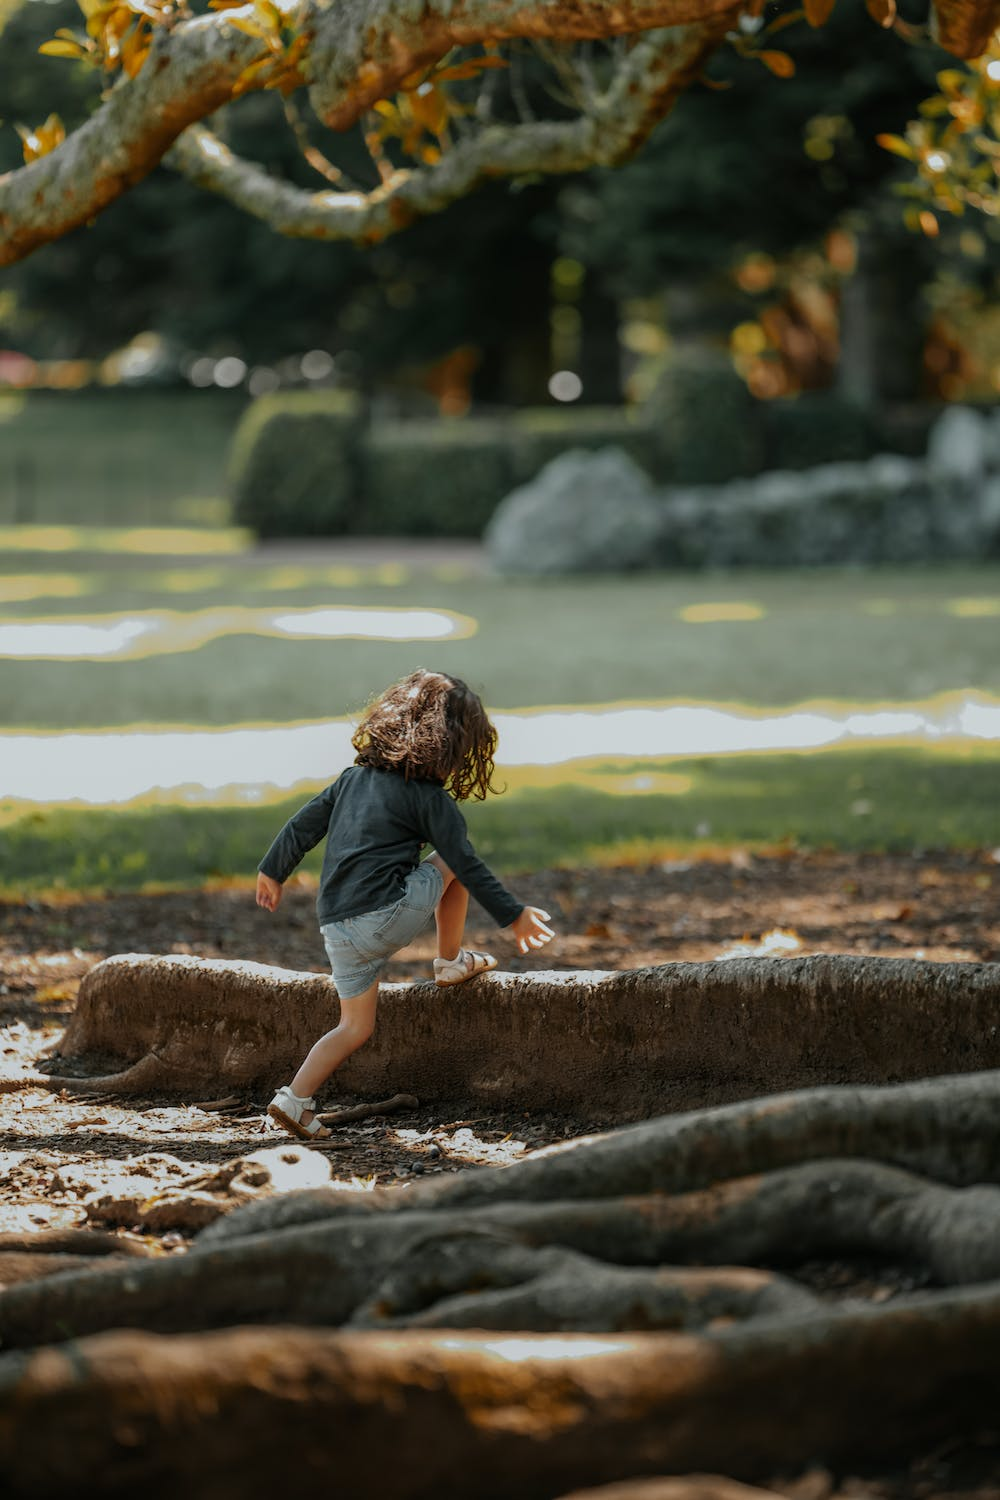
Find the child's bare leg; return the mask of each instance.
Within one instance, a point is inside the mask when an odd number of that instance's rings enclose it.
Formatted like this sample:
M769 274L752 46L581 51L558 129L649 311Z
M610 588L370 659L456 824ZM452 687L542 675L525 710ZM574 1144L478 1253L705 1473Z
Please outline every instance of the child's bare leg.
M434 962L435 980L440 985L460 983L496 967L496 959L489 954L471 952L462 947L469 900L469 891L455 876L438 854L429 855L444 877L444 890L435 911L438 955Z
M292 1092L301 1099L312 1097L344 1060L360 1047L371 1036L375 1023L379 986L377 981L359 996L340 1000L341 1014L339 1024L315 1043L291 1083ZM314 1115L308 1111L303 1114L302 1123L307 1125Z
M438 957L451 960L457 957L462 945L469 901L469 893L466 887L457 879L441 857L435 853L428 856L441 872L444 880L444 891L435 911Z

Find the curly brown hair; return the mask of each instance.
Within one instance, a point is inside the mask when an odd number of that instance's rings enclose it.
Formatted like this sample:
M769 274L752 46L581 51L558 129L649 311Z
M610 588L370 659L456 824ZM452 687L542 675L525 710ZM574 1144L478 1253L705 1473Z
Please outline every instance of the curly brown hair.
M352 738L356 764L402 772L406 778L438 781L459 801L471 798L484 800L488 791L499 791L492 783L498 735L478 696L462 679L420 668L386 690L368 706Z

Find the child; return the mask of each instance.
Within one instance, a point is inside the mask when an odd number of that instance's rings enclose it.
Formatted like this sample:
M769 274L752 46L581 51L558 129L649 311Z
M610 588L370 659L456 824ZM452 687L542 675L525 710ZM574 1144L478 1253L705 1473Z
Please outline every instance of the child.
M267 1113L288 1132L307 1140L330 1135L315 1116L315 1091L371 1034L375 1021L380 974L388 957L412 941L434 913L438 952L433 968L438 986L457 984L496 967L496 958L461 946L470 890L500 926L510 930L522 954L544 945L553 937L546 912L517 902L475 854L456 803L472 796L482 801L492 786L497 735L478 696L460 679L421 669L394 685L367 709L352 740L357 759L335 782L296 813L280 831L259 866L256 903L273 912L280 902L284 882L308 851L328 836L316 909L340 1001L340 1023L315 1043L290 1084L277 1091ZM434 851L420 863L420 849L430 843Z

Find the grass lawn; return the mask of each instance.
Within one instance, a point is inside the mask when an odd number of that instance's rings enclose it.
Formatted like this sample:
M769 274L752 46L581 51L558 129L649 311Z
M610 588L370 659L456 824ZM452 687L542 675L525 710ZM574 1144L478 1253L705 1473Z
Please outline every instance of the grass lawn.
M224 500L226 463L231 433L248 398L232 392L160 392L117 387L107 391L0 393L0 523L86 523L105 526L219 524L227 520L229 508Z
M532 786L530 773L513 773L507 794L464 809L475 846L498 871L511 874L542 868L615 863L639 864L702 855L729 846L764 849L787 846L857 850L889 850L1000 847L1000 761L993 752L946 749L843 750L789 755L749 755L595 767L582 779ZM44 890L125 889L250 877L279 826L303 802L305 794L255 807L145 806L120 810L36 809L0 805L0 896ZM321 850L310 853L300 869L307 875L319 873ZM625 790L645 782L666 784L668 790Z
M875 703L921 699L962 689L1000 695L1000 571L983 567L811 573L660 575L519 581L317 566L292 568L221 558L202 568L186 565L74 571L50 560L48 573L31 564L12 579L32 580L35 593L2 606L4 622L99 617L152 610L218 613L213 636L198 647L112 660L0 658L0 703L5 724L22 728L105 727L153 722L192 725L299 721L354 714L375 690L418 665L437 665L472 682L495 710L563 704L677 700L776 707L817 700ZM249 633L245 616L226 624L226 605L269 613L294 607L449 610L476 622L474 634L444 641L296 640ZM54 595L45 579L82 580L87 593Z
M465 574L451 566L421 571L389 558L378 567L354 567L326 548L293 563L230 551L223 535L210 558L168 558L102 551L9 553L0 577L0 631L41 622L106 624L157 612L159 629L129 656L92 660L0 656L0 730L124 729L142 724L197 727L324 720L354 714L372 692L419 664L438 665L473 682L496 711L562 705L687 702L772 712L807 703L841 703L867 708L963 691L1000 697L1000 571L983 567L679 575L508 581ZM474 840L499 870L681 857L726 844L880 849L1000 846L1000 757L994 743L949 743L591 763L513 770L507 796L467 810ZM309 792L264 805L136 805L116 810L0 803L0 889L10 895L53 886L113 888L249 877L276 828ZM475 623L462 637L438 641L289 638L272 630L276 613L332 607L449 611ZM254 767L239 766L233 780L254 781Z

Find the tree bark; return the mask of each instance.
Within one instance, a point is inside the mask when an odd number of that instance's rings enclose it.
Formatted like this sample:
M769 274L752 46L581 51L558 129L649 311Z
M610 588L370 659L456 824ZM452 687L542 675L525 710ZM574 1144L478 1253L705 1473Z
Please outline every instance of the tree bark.
M85 1336L113 1326L184 1332L251 1321L343 1324L353 1316L403 1317L457 1295L468 1297L551 1272L554 1265L521 1252L558 1249L591 1258L590 1286L599 1301L602 1266L800 1262L818 1255L863 1254L925 1268L939 1284L1000 1280L1000 1142L1000 1074L882 1090L821 1091L660 1121L542 1153L507 1168L471 1172L392 1194L311 1191L239 1210L204 1230L189 1255L68 1274L42 1285L24 1284L0 1296L0 1343L9 1348ZM931 1182L877 1161L918 1157ZM423 1266L428 1242L449 1274L427 1282ZM837 1160L824 1148L832 1139L868 1160ZM506 1310L516 1326L523 1311L514 1300ZM495 1327L496 1308L483 1315Z
M290 81L304 86L308 75L311 101L319 117L334 129L345 130L378 100L392 96L406 77L435 62L454 47L528 37L565 43L689 27L691 44L671 74L653 82L649 109L641 109L626 127L637 145L740 14L735 0L634 0L614 5L602 0L410 0L284 0L278 7L282 25L307 41L307 53ZM263 41L232 24L247 19L248 5L157 27L150 54L136 77L121 77L92 116L52 152L0 178L0 265L9 264L82 225L145 177L186 131L249 88L267 87L266 71L248 79L247 68L268 55ZM604 137L615 138L617 122L612 112L601 125L584 114L585 157L580 161L581 140L569 142L559 126L551 126L551 142L524 132L501 132L482 160L456 150L452 164L400 174L395 188L369 195L320 193L282 198L251 163L237 163L221 142L202 134L180 152L187 169L247 200L252 211L295 225L289 232L365 236L380 236L408 223L422 194L431 213L487 176L532 171L562 171L606 160ZM963 58L981 53L1000 18L1000 0L937 0L931 11L941 45ZM621 98L626 107L643 86L635 79ZM513 150L513 166L503 156Z
M549 1500L570 1488L639 1476L711 1469L747 1480L808 1463L906 1456L917 1447L995 1427L1000 1363L1000 1288L993 1285L890 1306L683 1335L497 1337L240 1329L222 1334L165 1338L119 1331L61 1348L0 1355L0 1464L11 1500L72 1494L82 1474L108 1498L142 1493L146 1500L244 1500L249 1484L259 1493L286 1486L293 1454L297 1486L334 1483L339 1500L510 1500Z
M490 1106L569 1108L599 1120L622 1120L820 1083L876 1083L1000 1066L1000 965L817 955L783 960L749 958L705 963L681 963L623 973L492 974L463 986L460 995L428 985L385 985L375 1035L338 1071L337 1080L354 1093L378 1097L395 1088L427 1101L460 1099ZM195 1098L286 1081L338 1012L330 978L246 963L175 956L121 955L99 964L83 979L76 1008L51 1066L59 1069L51 1084L80 1091L166 1092Z

